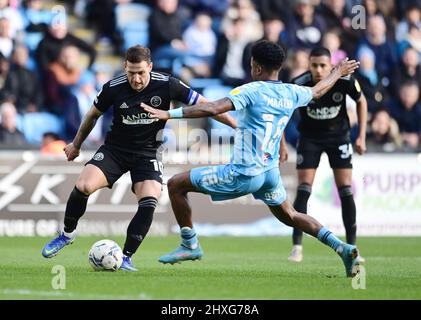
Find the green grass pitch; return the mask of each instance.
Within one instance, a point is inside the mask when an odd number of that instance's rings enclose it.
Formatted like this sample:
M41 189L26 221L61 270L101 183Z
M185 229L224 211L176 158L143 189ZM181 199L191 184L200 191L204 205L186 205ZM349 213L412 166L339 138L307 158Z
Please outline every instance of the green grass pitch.
M304 238L304 261L298 264L287 261L291 243L290 237L201 237L200 241L205 254L201 261L190 261L174 265L161 265L157 260L159 256L175 248L179 241L177 236L147 238L133 260L135 266L140 269L138 273L114 272L94 272L87 261L87 254L91 244L104 237L78 237L74 244L67 247L52 259L46 259L41 256L42 247L50 238L0 238L0 299L184 299L257 299L421 299L421 238L359 238L359 247L362 255L366 258L365 269L365 289L354 289L351 279L345 277L345 272L340 258L328 247L309 237ZM54 290L51 284L57 274L51 272L55 265L61 265L65 267L66 290ZM114 238L118 243L123 244L124 238Z

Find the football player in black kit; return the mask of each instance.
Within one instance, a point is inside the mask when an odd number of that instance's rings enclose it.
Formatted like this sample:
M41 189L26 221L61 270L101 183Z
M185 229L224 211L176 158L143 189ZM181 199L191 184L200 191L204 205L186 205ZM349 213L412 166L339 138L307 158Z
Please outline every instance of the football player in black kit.
M79 155L82 144L93 128L98 118L111 107L113 108L113 122L110 130L107 134L104 145L99 148L91 160L87 163L79 177L67 203L64 220L64 230L55 238L45 246L42 252L43 256L47 258L53 257L65 246L73 242L76 236L76 226L86 209L88 197L97 190L105 187L112 188L113 184L124 174L129 171L131 176L132 184L132 190L138 199L138 210L128 226L126 239L123 250L124 257L121 269L129 271L138 271L131 263L131 257L136 251L145 237L151 225L154 211L161 193L162 179L162 166L159 148L162 143L160 133L166 122L150 118L149 114L140 106L142 102L163 110L169 110L171 100L177 101L189 105L206 100L196 92L177 79L165 74L152 71L151 53L148 48L137 45L127 50L124 64L125 74L106 83L98 94L91 108L85 116L72 143L68 144L64 149L68 161L72 161ZM235 128L235 120L225 114L216 119Z
M367 103L358 82L353 76L349 75L337 81L333 88L318 100L313 100L305 107L299 109L301 118L298 127L300 134L297 146L297 160L296 165L298 177L298 184L297 193L294 203L294 207L297 211L307 213L307 203L310 196L313 183L322 152L326 152L333 172L341 202L343 223L345 227L347 243L356 244L356 209L351 187L352 179L352 157L353 149L350 137L350 125L346 105L346 95L350 96L357 104L357 110L359 129L359 133L355 143L355 148L358 154L362 155L366 150L366 137ZM310 54L310 70L292 80L297 85L312 86L328 76L333 67L331 63L331 55L328 49L320 47L313 50ZM293 247L288 260L296 262L301 262L303 258L302 247L302 231L294 228L293 235ZM360 263L364 258L360 257Z

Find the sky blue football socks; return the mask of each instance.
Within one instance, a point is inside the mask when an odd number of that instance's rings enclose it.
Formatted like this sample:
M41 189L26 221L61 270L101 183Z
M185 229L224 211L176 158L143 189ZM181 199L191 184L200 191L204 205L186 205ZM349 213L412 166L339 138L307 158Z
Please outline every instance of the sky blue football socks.
M338 252L338 249L343 243L340 239L335 236L331 231L324 227L322 227L318 233L317 238L323 243L329 246L335 250L335 252Z
M195 228L186 227L182 227L181 230L182 245L190 249L196 249L198 246L198 241L196 233L194 229Z

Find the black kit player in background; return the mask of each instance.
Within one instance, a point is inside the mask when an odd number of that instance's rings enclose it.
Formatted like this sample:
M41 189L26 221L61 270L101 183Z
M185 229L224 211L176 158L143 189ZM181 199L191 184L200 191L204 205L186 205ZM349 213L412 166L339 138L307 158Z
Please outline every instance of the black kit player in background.
M346 105L346 95L350 96L357 104L357 112L359 128L359 133L355 143L355 148L358 154L362 155L366 150L367 101L362 92L359 83L353 76L349 75L337 81L333 88L319 99L313 100L304 108L300 108L300 120L298 128L300 134L297 145L297 161L296 165L298 177L298 185L296 198L294 202L294 208L300 212L307 213L307 203L310 196L313 183L322 152L327 153L341 201L342 215L346 233L346 243L356 244L356 208L351 187L352 179L352 156L353 150L350 135L350 125ZM292 80L297 85L312 86L329 75L333 67L331 63L331 55L328 49L320 47L313 50L310 54L310 70ZM294 228L293 235L293 248L288 259L295 262L299 262L303 260L302 245L302 231ZM285 148L281 148L281 152L285 152ZM363 257L359 258L363 263Z
M190 105L207 101L203 97L179 80L168 75L152 71L151 51L147 48L138 45L127 49L124 65L125 74L106 83L98 94L91 108L85 116L72 143L68 144L64 149L68 162L78 157L83 143L95 125L97 119L111 107L113 108L113 121L110 131L106 134L105 142L86 165L77 180L76 185L71 193L67 203L64 220L64 229L58 236L45 246L42 252L43 256L48 258L56 255L58 251L75 240L77 223L86 210L88 197L97 190L105 187L112 188L113 184L126 172L130 172L132 183L132 190L135 194L138 202L138 209L127 229L127 235L123 250L124 256L121 270L136 271L131 262L131 257L136 251L145 237L151 225L162 186L162 164L159 148L163 142L161 134L166 122L152 118L140 105L146 103L163 110L169 110L171 100ZM214 118L232 127L236 127L235 120L226 114Z

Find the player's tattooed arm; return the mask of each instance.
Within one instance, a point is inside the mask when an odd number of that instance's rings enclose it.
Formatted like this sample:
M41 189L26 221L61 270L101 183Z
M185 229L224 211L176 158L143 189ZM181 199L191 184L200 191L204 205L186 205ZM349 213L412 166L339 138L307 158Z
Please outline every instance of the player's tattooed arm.
M318 99L328 92L340 78L348 75L353 73L358 68L360 63L355 60L349 60L346 58L339 63L332 71L329 76L322 80L318 82L315 86L311 87L314 99Z
M94 127L98 118L102 115L102 112L98 110L95 106L92 106L83 119L81 124L75 137L72 143L68 144L64 149L64 151L68 161L72 161L79 156L82 144L91 131Z
M90 110L87 112L82 121L76 135L73 140L73 144L76 148L80 149L83 143L87 137L94 127L98 119L102 114L102 112L98 110L95 106L92 106Z

